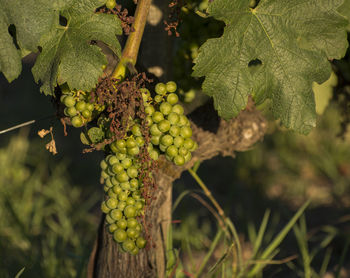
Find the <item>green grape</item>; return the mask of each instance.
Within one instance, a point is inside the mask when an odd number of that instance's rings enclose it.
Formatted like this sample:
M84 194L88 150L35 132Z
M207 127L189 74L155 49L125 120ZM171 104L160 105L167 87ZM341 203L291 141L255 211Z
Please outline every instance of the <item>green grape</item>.
M145 247L147 242L143 237L140 237L136 239L136 246L140 249L144 248Z
M85 118L90 118L92 116L92 112L89 110L86 109L82 111L82 116Z
M134 241L130 239L126 239L122 244L123 249L127 252L131 252L135 247L135 245Z
M157 111L153 113L152 118L153 122L158 123L162 121L163 119L164 121L164 117L162 113L158 111Z
M125 230L127 227L127 222L124 218L119 220L118 220L116 224L117 224L118 228Z
M103 190L104 188L104 192L106 192L110 189L109 188L108 186L104 186Z
M190 126L190 122L189 121L185 115L180 115L180 120L179 118L178 126Z
M167 89L165 84L163 83L159 83L155 86L155 90L156 94L161 95L165 95L167 93Z
M112 189L115 194L119 195L119 193L123 191L121 187L122 186L117 185L114 185Z
M151 135L156 136L158 136L162 134L162 133L159 129L157 125L158 124L152 124L151 128L150 126L150 131Z
M191 152L195 151L198 147L198 146L197 142L194 142L194 146L190 149Z
M100 163L100 165L101 169L106 170L108 166L108 165L105 160L102 160Z
M137 144L134 138L133 137L129 137L126 142L127 149L128 148L132 148L137 146Z
M126 146L126 141L124 139L120 139L120 140L115 141L116 147L119 149L124 149Z
M152 136L150 141L152 141L150 142L154 145L159 145L160 141L160 137L162 136Z
M126 206L126 202L125 201L121 201L118 203L118 207L117 208L121 210L124 210Z
M114 230L115 232L118 228L118 226L114 223L112 224L110 224L108 228L110 233L114 233Z
M113 153L117 153L121 151L115 146L117 145L113 143L109 145L110 148Z
M195 142L190 138L186 138L184 141L183 147L184 146L186 149L191 150L193 147Z
M83 124L83 122L80 116L76 116L72 118L71 121L71 122L73 126L74 127L78 128L82 126Z
M74 106L72 107L66 107L64 111L64 112L67 116L72 117L76 116L78 112L77 111L75 107Z
M126 204L129 205L134 205L136 201L131 197L128 197L126 201Z
M116 154L116 157L121 161L127 157L128 156L124 153L120 153L120 152Z
M73 96L65 96L63 101L65 106L69 107L73 107L76 103L76 102Z
M154 101L158 103L159 103L163 102L163 97L161 95L157 95L154 97Z
M137 136L135 140L136 142L138 147L142 147L145 143L144 139L140 136L138 138Z
M106 179L110 176L106 173L107 172L103 170L102 172L101 170L101 177L104 179Z
M113 185L110 178L107 178L105 182L106 186L108 187L112 187Z
M179 121L180 118L178 114L174 112L171 112L168 116L167 118L168 120L171 124L172 125L176 125Z
M61 103L65 104L64 103L64 99L68 96L64 94L62 94L60 98Z
M169 134L174 137L175 137L179 136L181 131L180 127L176 126L171 126L170 131L169 129Z
M164 145L165 146L169 146L173 144L173 137L170 135L165 135L161 137L160 143Z
M138 210L142 210L144 206L142 202L141 201L137 201L135 204L136 209Z
M126 231L129 238L137 238L139 236L139 232L138 232L133 228L128 228Z
M130 158L126 158L121 161L122 166L126 169L132 166L132 160Z
M134 218L131 218L127 219L127 227L130 228L134 228L138 225L138 221Z
M159 153L154 149L149 152L149 157L150 155L151 159L156 160L158 160L159 156ZM158 142L159 144L159 140L158 138Z
M178 153L178 148L176 146L173 145L169 146L166 150L166 154L170 157L175 157Z
M130 185L130 189L132 190L136 190L139 186L139 183L137 179L135 178L134 178L129 181Z
M133 129L131 130L133 135L136 136L142 136L141 129L139 125L135 125L131 128Z
M106 202L107 207L111 209L115 209L116 208L118 204L118 200L114 198L109 198Z
M120 187L123 189L121 190L126 190L124 191L129 190L130 190L130 184L127 180L127 182L122 182L120 185Z
M136 167L132 166L133 167L129 167L127 170L127 173L130 178L136 178L138 175L138 169L137 171Z
M134 193L133 191L132 197L136 200L140 199L141 198L141 194L140 191L135 191Z
M116 1L114 0L107 0L106 5L107 8L110 9L114 9L114 8L116 5Z
M155 111L155 108L152 106L147 106L145 109L145 113L150 116L152 116Z
M107 206L105 201L104 200L101 204L101 211L106 214L110 212L108 211L112 210Z
M132 148L129 148L128 150L128 154L132 156L137 156L135 155L139 154L140 149L138 148L140 147L136 146Z
M165 152L168 146L161 144L159 144L159 149L163 152Z
M117 163L113 165L112 168L113 173L118 174L122 172L123 170L124 172L124 168L122 164L121 163Z
M150 116L146 116L146 122L148 127L150 127L153 123L152 117Z
M169 121L167 120L162 120L162 121L158 123L158 128L161 132L165 133L166 132L170 129L171 125Z
M94 104L92 103L87 103L86 105L86 109L92 112L94 109Z
M167 92L172 93L174 93L176 91L177 87L176 83L174 81L170 81L166 83L166 88Z
M185 138L190 138L192 135L192 129L188 126L185 126L181 127L181 136Z
M184 102L189 103L193 101L195 99L196 95L196 94L195 90L191 89L193 90L190 90L184 94Z
M125 242L127 239L127 234L125 230L121 229L117 229L114 233L113 236L114 240L121 243L121 242Z
M129 205L125 207L124 211L124 215L128 218L132 218L136 216L136 210L135 206Z
M174 93L170 93L167 97L168 104L169 102L172 105L176 105L176 104L178 101L178 96ZM180 106L181 106L182 110L182 113L178 113L178 114L182 114L183 113L183 109L181 105L177 104ZM177 111L172 110L175 112Z
M161 103L159 108L160 112L164 115L166 115L170 114L172 110L172 106L171 104L167 102L162 102L164 103Z
M106 171L109 176L113 176L114 174L111 168L109 166L109 169L108 167Z
M110 211L109 214L113 220L114 219L116 221L122 219L123 215L122 211L118 209L114 209Z
M119 159L115 156L113 156L115 155L111 156L108 158L108 162L110 166L111 164L111 166L117 163L119 163Z
M139 252L139 248L135 247L132 251L128 252L132 255L137 255Z
M109 214L107 214L106 217L106 221L108 224L112 224L115 223L115 220L111 218Z
M76 103L75 107L78 111L82 112L85 108L86 107L86 103L84 101L80 101Z
M184 111L183 107L179 104L175 104L172 109L172 112L174 112L178 114L178 115L182 115L184 112ZM170 96L169 94L168 98Z
M138 223L136 227L135 228L136 231L141 232L142 229L140 224Z
M185 160L183 156L177 155L176 157L175 155L173 162L174 160L175 165L180 166L182 166L185 162Z
M189 151L188 152L188 148L187 150L186 148L182 146L182 148L181 146L178 150L178 153L179 155L184 157Z
M118 199L121 201L126 201L128 197L128 193L124 191L120 192L118 195Z
M129 180L129 177L125 171L121 172L117 174L117 179L120 183L125 182Z
M120 184L117 180L115 176L114 175L111 179L111 181L113 185L114 186L118 186Z

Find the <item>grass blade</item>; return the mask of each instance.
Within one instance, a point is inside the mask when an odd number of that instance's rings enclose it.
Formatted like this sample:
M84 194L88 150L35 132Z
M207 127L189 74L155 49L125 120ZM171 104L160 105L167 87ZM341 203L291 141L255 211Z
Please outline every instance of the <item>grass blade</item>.
M310 203L310 199L301 207L287 224L283 229L268 246L262 254L259 259L264 260L269 257L269 256L280 244L297 221ZM248 274L248 277L252 277L264 267L264 266L260 264L256 264Z
M204 258L199 268L194 277L196 278L200 276L209 259L212 255L222 235L223 231L224 230L220 229L219 230L216 235L212 243L208 252Z

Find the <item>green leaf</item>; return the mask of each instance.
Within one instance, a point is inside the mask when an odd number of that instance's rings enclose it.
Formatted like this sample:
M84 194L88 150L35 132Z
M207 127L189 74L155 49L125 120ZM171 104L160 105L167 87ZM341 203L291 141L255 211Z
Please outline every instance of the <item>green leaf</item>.
M25 271L25 267L24 267L16 274L15 278L19 278L23 273Z
M0 69L10 83L21 74L21 52L36 52L40 37L51 29L54 21L54 18L58 16L57 8L64 6L68 2L73 0L48 1L46 0L26 0L25 2L20 0L0 0L0 39L1 43L0 52ZM11 30L12 32L12 37L9 32L9 27L13 25Z
M203 87L204 92L214 98L214 104L220 116L226 119L237 116L240 111L246 107L248 96L252 95L258 103L270 97L272 104L272 111L275 118L279 118L285 126L306 134L315 126L316 122L315 104L312 89L312 82L322 83L328 79L331 73L331 68L328 60L343 57L348 46L345 29L348 21L335 10L342 4L342 0L266 0L262 0L255 9L249 9L249 1L243 0L215 0L210 5L208 11L210 15L225 22L226 26L222 37L209 40L201 46L196 62L193 75L198 77L205 76Z
M72 4L61 11L61 15L68 21L66 26L60 25L59 18L56 18L52 29L41 38L40 43L42 50L32 70L35 80L42 83L41 91L48 95L52 95L57 84L67 83L71 89L91 90L97 84L99 76L103 73L102 66L107 64L106 58L99 47L91 43L93 41L101 41L107 45L120 57L121 48L116 36L122 33L120 21L115 15L107 14L95 13L95 9L104 4L105 0L74 0Z
M349 0L345 0L343 5L338 9L339 12L346 17L347 17L348 21L349 21L347 27L347 31L350 32L350 2Z

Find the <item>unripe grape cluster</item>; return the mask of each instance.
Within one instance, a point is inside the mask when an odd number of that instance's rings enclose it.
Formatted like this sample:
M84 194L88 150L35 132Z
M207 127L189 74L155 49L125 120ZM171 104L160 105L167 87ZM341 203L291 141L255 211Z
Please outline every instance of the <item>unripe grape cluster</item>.
M88 122L91 121L94 111L98 105L95 107L94 103L89 102L88 96L85 92L81 91L64 91L60 99L65 106L64 110L64 114L69 117L73 126L77 128L82 126Z
M127 91L125 95L119 89L114 91L115 95L90 94L80 91L62 89L63 93L60 100L65 106L64 112L66 116L70 117L73 127L81 127L89 122L97 124L81 136L82 142L93 146L98 144L108 155L100 162L101 172L101 181L104 185L105 198L101 205L102 212L106 214L106 220L109 232L113 235L113 239L120 244L124 251L136 255L140 249L146 246L147 231L142 231L146 225L144 215L146 206L152 198L152 190L155 186L152 174L160 155L164 154L167 160L180 166L191 160L192 153L197 147L197 143L192 140L192 131L189 120L184 114L184 108L178 103L179 99L176 93L177 87L174 81L166 83L158 83L155 87L155 94L151 95L150 91L145 88ZM134 113L116 116L118 111L127 112L124 107L133 102ZM131 98L125 97L129 94L134 94ZM109 91L105 87L103 92Z
M192 156L191 154L197 147L197 143L192 140L192 131L189 120L184 114L184 109L178 102L178 97L175 92L177 88L176 83L172 81L165 84L158 83L155 88L156 96L152 98L148 90L143 90L143 95L147 122L151 136L151 150L154 151L154 158L152 153L152 158L157 159L156 153L164 153L167 160L174 162L174 164L179 166L183 165L190 160Z
M122 245L123 250L132 254L137 254L141 248L145 248L146 240L141 236L142 230L142 226L136 218L142 216L145 201L141 193L143 186L139 171L141 166L138 162L137 156L141 148L145 143L139 132L139 125L135 124L132 129L132 134L125 140L123 139L114 141L110 146L111 150L113 154L108 155L105 159L101 161L101 177L104 182L104 190L106 194L106 199L102 202L101 209L106 215L106 220L109 232L113 234L113 239Z

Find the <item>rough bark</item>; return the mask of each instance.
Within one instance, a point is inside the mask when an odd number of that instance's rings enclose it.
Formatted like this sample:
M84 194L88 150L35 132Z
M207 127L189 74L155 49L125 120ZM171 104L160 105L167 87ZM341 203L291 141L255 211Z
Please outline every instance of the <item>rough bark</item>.
M238 117L229 121L219 120L211 102L193 111L189 116L191 120L193 132L193 138L199 146L191 161L182 167L177 167L163 159L159 161L160 168L155 176L158 189L155 199L148 210L146 217L151 226L149 230L154 246L141 252L136 256L129 255L121 251L110 235L102 217L94 248L92 252L88 268L88 278L126 278L146 278L165 277L166 265L166 248L165 243L168 227L171 223L172 184L174 180L180 177L182 172L190 168L198 160L203 161L218 155L233 156L235 151L243 151L249 149L253 144L262 139L266 129L266 122L260 113L256 110L252 101L250 100L246 110L242 111ZM171 43L164 30L163 21L164 17L159 20L154 20L159 14L152 17L153 21L146 28L141 48L142 50L140 59L143 65L162 80L166 80L169 76L171 69L169 62L171 55ZM156 7L152 7L154 13L164 12L169 1L155 0ZM157 54L157 49L168 50Z

